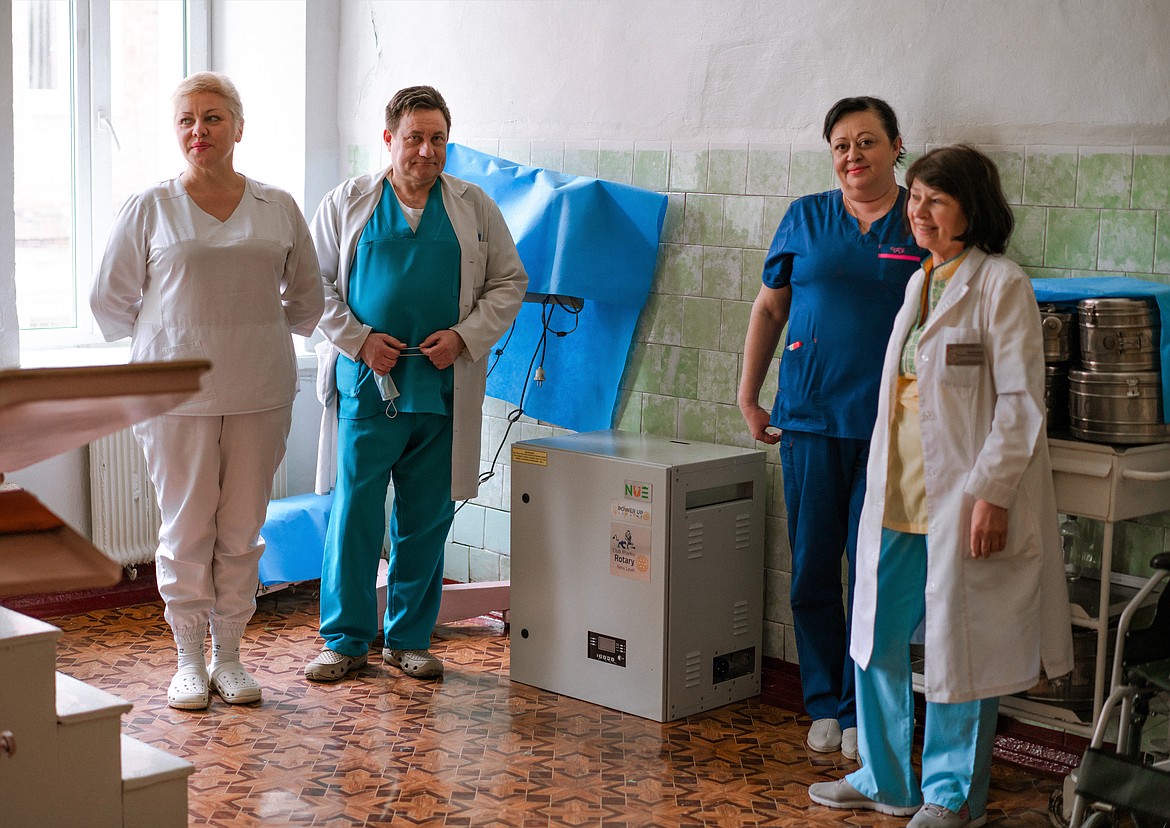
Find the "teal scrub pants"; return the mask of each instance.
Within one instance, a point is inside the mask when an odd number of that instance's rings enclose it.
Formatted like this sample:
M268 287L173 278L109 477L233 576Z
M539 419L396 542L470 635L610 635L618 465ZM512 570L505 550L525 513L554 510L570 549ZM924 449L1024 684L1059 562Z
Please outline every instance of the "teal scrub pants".
M442 594L444 545L455 513L451 495L452 418L448 415L399 413L393 418L382 415L352 419L339 419L337 479L326 538L321 585L321 634L327 648L350 657L365 655L378 634L376 578L385 529L387 488L392 479L395 489L389 528L389 564L383 646L393 649L428 649Z
M914 728L914 706L910 652L911 637L924 618L927 569L927 536L883 529L878 571L877 613L872 657L866 669L857 668L855 676L859 751L862 767L847 777L849 783L863 795L886 804L907 807L930 803L958 812L965 802L973 819L982 816L986 810L999 698L951 704L927 702L920 787L911 764Z

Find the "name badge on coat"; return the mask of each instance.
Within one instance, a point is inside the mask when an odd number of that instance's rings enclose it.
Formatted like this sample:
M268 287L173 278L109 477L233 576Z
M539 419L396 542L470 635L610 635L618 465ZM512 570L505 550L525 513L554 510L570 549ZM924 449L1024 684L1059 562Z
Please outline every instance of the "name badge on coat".
M978 343L953 343L946 346L945 364L949 366L970 366L983 364L985 355L984 347Z

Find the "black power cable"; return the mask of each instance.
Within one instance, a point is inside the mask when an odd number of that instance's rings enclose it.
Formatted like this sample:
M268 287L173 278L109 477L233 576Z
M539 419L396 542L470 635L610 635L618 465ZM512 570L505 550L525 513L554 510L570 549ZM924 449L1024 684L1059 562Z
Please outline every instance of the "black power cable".
M500 454L507 443L512 426L524 415L524 403L530 382L535 376L533 368L539 355L540 361L538 370L543 374L543 363L547 348L547 337L550 332L559 338L569 335L577 330L579 323L579 316L583 308L566 302L562 297L555 295L548 295L541 301L541 320L542 328L540 337L529 362L517 407L507 414L508 425L497 449L493 456L490 468L480 474L479 484L482 485L494 477ZM573 326L569 330L559 331L551 328L554 313L559 308L573 317ZM510 341L515 328L514 321L505 341L494 353L496 359L488 372L488 376L494 370ZM463 500L455 510L457 514L470 500Z

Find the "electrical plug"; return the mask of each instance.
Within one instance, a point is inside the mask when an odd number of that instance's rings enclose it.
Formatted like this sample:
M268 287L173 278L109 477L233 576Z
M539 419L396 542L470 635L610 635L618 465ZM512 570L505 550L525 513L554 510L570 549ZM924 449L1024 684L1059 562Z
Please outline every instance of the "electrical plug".
M543 366L538 366L535 372L534 377L534 381L537 386L541 386L546 378L546 374Z

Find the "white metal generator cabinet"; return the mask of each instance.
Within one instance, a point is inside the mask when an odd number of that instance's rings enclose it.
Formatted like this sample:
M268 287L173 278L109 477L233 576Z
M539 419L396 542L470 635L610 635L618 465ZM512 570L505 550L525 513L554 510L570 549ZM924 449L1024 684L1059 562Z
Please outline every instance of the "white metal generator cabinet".
M511 679L657 721L671 721L760 693L764 576L765 454L760 451L615 431L604 431L518 442L511 449Z

